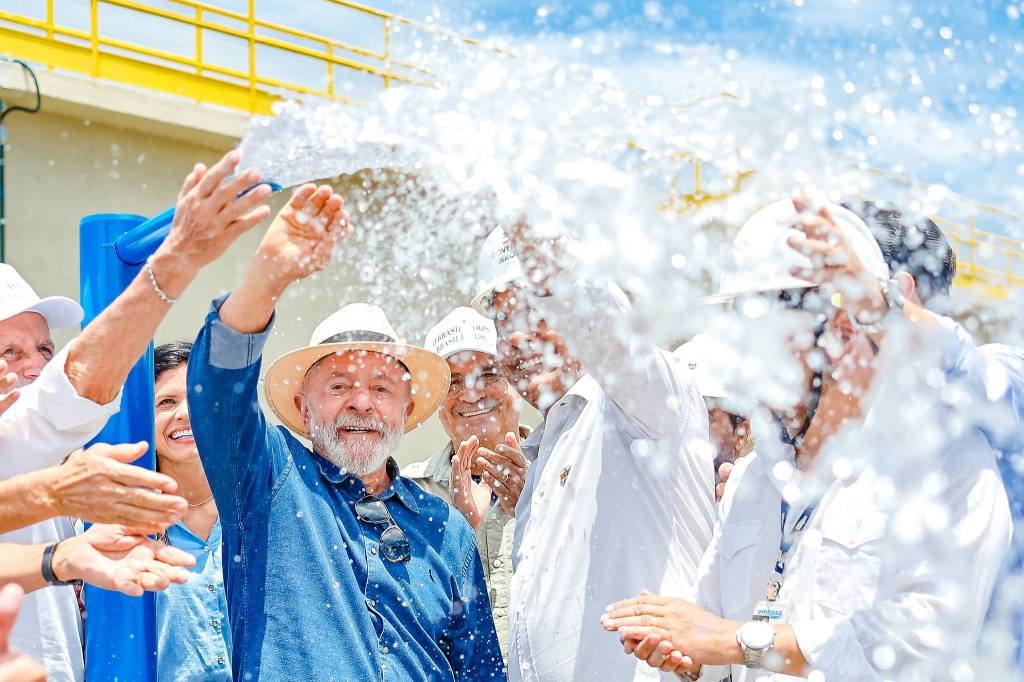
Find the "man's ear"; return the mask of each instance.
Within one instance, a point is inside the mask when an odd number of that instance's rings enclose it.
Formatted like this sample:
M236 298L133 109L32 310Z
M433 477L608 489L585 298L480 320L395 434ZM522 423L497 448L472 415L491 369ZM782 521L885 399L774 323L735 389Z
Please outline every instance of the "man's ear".
M301 417L302 417L304 429L308 432L309 422L309 402L307 401L302 393L296 393L293 397L293 401L296 408L299 412Z
M744 451L751 442L751 426L749 420L744 420L734 431L734 436L735 452L739 454L746 454Z
M406 411L406 419L408 419L412 414L415 408L415 400L410 400L407 406Z
M893 274L892 277L897 283L904 298L920 305L919 297L916 292L916 282L911 274L906 272L900 271Z

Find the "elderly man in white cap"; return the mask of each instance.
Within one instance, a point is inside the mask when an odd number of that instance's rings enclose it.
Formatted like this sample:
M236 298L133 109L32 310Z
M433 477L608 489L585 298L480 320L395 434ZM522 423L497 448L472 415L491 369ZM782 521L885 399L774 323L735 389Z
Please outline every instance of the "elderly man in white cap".
M525 273L516 252L520 247L530 250L533 242L518 230L515 247L500 227L487 238L479 260L479 286L473 304L496 320L499 356L505 372L522 396L544 414L545 420L522 445L531 463L517 510L509 620L509 678L534 681L613 680L647 679L658 674L623 656L619 645L602 634L599 618L609 602L644 589L688 595L714 523L714 479L706 409L690 374L663 348L618 338L614 331L629 311L624 294L612 284L582 283L552 295L538 286L550 264L534 256Z
M119 407L121 386L172 305L205 265L218 258L235 239L269 214L265 203L272 190L265 184L241 194L261 181L257 171L235 172L241 157L231 151L213 166L197 164L182 185L169 235L122 294L63 349L57 353L49 332L78 324L84 316L80 305L63 297L40 298L11 266L0 266L0 355L19 379L21 395L0 418L0 478L17 477L19 489L8 500L44 500L43 512L25 503L19 513L33 525L0 536L0 542L26 543L26 553L4 553L2 560L33 563L37 570L25 578L27 589L50 584L27 595L11 637L11 644L44 664L52 681L81 680L84 675L80 610L71 582L84 574L66 570L75 547L93 552L89 562L94 580L100 574L123 579L127 562L113 561L133 544L142 548L149 540L143 533L154 533L179 520L187 508L187 501L172 494L178 486L169 477L126 464L143 453L146 448L98 446L67 456L95 436ZM127 523L133 530L107 529L120 538L116 551L62 541L74 532L68 513L98 522ZM60 463L68 457L57 473L38 470Z
M221 516L234 679L434 680L501 680L505 675L472 528L460 512L402 476L392 456L403 434L430 416L446 394L450 378L448 365L434 353L402 342L378 306L348 304L316 327L307 346L281 356L269 367L264 383L265 397L283 426L269 425L257 401L261 354L271 326L276 301L289 285L326 265L336 244L351 231L340 197L327 186L301 188L270 227L238 289L216 301L194 345L188 368L189 404L194 437ZM309 438L312 449L297 440Z
M450 440L432 458L403 467L403 474L431 493L454 504L467 518L477 532L477 544L483 565L499 641L503 652L507 652L507 623L508 593L512 570L511 553L514 534L514 513L525 479L527 462L520 449L520 439L528 436L530 428L519 423L522 400L501 371L497 357L495 328L493 322L470 308L459 306L428 331L423 345L447 361L452 377L448 392L439 409L439 419Z
M736 682L803 678L831 680L947 679L970 669L979 630L1010 535L1010 514L992 451L981 432L955 418L933 387L940 360L938 349L917 344L912 357L904 348L890 347L903 333L889 334L878 358L870 339L881 319L874 311L901 305L892 297L881 298L890 274L869 229L855 214L833 204L812 212L805 197L770 204L750 218L736 236L737 271L724 281L721 298L736 300L740 316L752 316L759 349L781 348L780 356L761 350L754 355L769 369L795 378L794 390L759 399L763 413L754 417L758 451L738 461L720 507L721 520L702 563L694 603L669 595L642 595L611 605L602 623L621 637L625 650L655 667L710 681L729 678Z

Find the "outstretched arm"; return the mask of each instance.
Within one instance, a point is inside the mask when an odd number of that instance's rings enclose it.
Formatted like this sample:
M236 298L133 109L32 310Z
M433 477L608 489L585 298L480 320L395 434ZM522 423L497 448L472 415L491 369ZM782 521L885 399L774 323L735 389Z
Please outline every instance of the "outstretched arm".
M177 199L174 219L169 235L129 286L114 302L86 327L73 344L65 362L67 376L79 395L100 404L108 403L116 397L128 373L143 353L171 306L157 295L150 280L150 273L166 296L177 300L204 266L220 257L237 238L270 214L265 202L271 193L271 188L263 183L240 197L242 191L261 181L258 171L250 170L231 176L241 159L237 151L231 151L209 169L198 163L186 178Z

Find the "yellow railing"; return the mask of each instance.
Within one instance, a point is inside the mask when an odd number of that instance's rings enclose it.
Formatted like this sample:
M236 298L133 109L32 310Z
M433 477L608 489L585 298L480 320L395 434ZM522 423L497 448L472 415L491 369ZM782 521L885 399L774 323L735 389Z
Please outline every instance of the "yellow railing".
M161 7L137 0L88 0L88 25L76 26L56 20L61 9L70 14L76 3L46 0L42 16L0 10L0 52L53 67L256 114L269 114L273 103L287 94L313 95L345 101L359 101L338 88L338 76L351 79L358 74L373 79L384 88L400 83L428 83L429 75L414 63L395 58L392 46L395 30L420 28L415 22L347 0L315 0L321 4L335 6L368 27L362 46L267 21L256 16L256 0L248 0L248 12L236 12L195 0L166 0ZM168 34L185 30L195 39L169 49L157 46L160 36L124 38L125 27L135 20L135 28L148 21L150 29ZM245 66L231 65L211 54L210 44L219 42L244 43ZM275 57L303 61L305 82L273 76Z

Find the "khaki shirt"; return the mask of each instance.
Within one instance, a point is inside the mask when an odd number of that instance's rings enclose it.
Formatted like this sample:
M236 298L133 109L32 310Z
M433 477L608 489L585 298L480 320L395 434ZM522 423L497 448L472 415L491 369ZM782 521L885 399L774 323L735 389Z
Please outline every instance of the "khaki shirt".
M483 522L476 530L477 545L483 567L498 638L502 653L507 657L509 591L512 572L512 550L515 527L515 516L505 512L496 499L487 511ZM401 472L403 476L412 480L426 491L451 503L449 488L451 473L451 459L454 454L454 446L449 442L430 459L403 467ZM529 435L530 427L520 426L521 437Z

